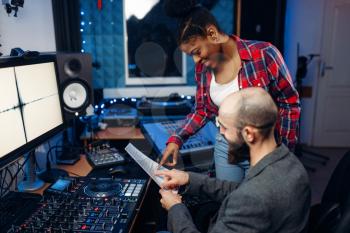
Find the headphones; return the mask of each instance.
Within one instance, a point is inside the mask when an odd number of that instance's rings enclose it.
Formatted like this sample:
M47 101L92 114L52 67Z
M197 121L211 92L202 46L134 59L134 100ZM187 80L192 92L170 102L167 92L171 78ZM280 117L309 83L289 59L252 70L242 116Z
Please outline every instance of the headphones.
M11 0L11 4L8 2L4 4L4 0L3 3L5 6L6 13L10 15L12 12L12 11L16 12L14 13L14 17L17 17L18 7L23 7L24 1L25 0Z

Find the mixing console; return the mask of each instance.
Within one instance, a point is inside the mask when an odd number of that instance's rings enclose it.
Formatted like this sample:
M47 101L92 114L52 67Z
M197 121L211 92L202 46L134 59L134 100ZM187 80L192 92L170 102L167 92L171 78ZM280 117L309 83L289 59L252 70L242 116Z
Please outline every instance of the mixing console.
M137 179L122 179L100 178L65 178L59 180L48 188L40 201L36 203L36 208L19 224L13 224L6 232L56 232L60 233L71 232L91 232L95 233L102 232L116 232L118 233L127 232L132 219L133 219L140 195L142 194L145 184L145 180Z
M205 126L200 129L197 133L188 138L186 142L182 146L179 151L180 154L177 165L175 168L183 170L198 172L205 172L212 168L213 160L213 156L215 140L215 137L218 132L218 128L214 124L212 121L208 121ZM175 121L170 121L158 122L146 123L142 124L142 128L145 136L154 146L155 153L162 155L162 153L166 148L168 138L176 131L174 130L181 128L186 122L183 120L179 120Z
M93 168L109 167L110 166L121 164L125 162L125 159L121 153L115 148L111 147L107 144L105 144L99 147L94 147L89 151L86 154L88 161Z

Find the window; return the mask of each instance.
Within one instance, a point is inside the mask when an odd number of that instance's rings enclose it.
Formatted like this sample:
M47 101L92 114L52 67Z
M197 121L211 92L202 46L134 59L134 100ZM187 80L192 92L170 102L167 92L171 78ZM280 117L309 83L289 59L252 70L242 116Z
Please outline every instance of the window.
M126 35L125 35L126 73L126 84L146 85L151 84L186 84L185 56L178 48L176 40L176 29L177 27L176 20L165 15L163 7L163 1L157 0L126 0L124 3L124 23Z
M136 94L151 96L155 92L160 93L178 92L180 94L188 88L190 94L194 94L194 64L192 58L181 53L177 48L175 35L172 35L177 25L176 20L166 17L162 7L163 0L112 0L102 1L102 8L98 10L96 1L88 1L80 0L80 7L82 51L92 54L94 67L93 72L93 82L94 88L104 88L104 97L132 97ZM225 32L231 34L233 30L234 0L206 0L201 3L212 12ZM129 4L136 4L141 12L130 13L131 9L124 12L125 8L129 9ZM146 35L144 38L139 36L133 37L130 32ZM147 55L146 51L152 51L152 56ZM146 32L151 27L150 34ZM144 92L139 92L141 87ZM149 4L147 7L141 4ZM143 26L148 22L149 26ZM168 35L164 38L159 36ZM165 56L161 59L154 59ZM125 22L125 18L130 19ZM140 38L145 41L140 42ZM162 88L167 89L162 92ZM148 59L139 59L144 57Z

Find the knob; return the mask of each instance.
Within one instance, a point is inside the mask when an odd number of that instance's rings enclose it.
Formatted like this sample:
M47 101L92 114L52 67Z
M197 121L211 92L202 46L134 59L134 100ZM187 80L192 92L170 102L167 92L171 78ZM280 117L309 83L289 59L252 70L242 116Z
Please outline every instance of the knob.
M91 208L91 204L90 199L86 204L86 208L89 209Z

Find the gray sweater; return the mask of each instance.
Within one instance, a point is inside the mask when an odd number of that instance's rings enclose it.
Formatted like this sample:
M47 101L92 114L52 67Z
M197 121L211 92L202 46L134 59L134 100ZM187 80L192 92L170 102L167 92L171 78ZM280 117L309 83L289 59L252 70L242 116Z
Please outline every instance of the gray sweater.
M307 224L310 205L310 190L308 176L303 166L297 158L290 152L286 146L282 145L266 156L253 167L251 167L246 177L241 184L210 178L204 175L194 173L190 173L189 185L186 189L186 194L203 195L221 203L216 222L209 227L209 232L221 233L226 232L249 233L297 233L302 231ZM168 230L174 233L180 232L184 233L199 232L196 228L192 220L190 213L184 204L176 204L168 211Z

